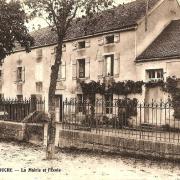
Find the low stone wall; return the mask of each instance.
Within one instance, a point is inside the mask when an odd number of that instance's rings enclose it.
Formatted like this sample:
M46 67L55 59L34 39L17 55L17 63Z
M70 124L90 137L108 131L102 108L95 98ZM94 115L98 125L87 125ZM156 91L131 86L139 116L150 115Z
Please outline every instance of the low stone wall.
M16 140L20 141L24 140L25 124L21 123L17 123L5 121L0 121L0 139L11 140Z
M135 156L143 156L159 158L167 158L173 160L180 160L180 145L173 144L153 141L124 138L118 136L114 136L99 134L94 134L90 132L81 131L69 130L65 130L59 125L57 125L56 138L56 146L63 148L70 148L74 147L80 149L96 150L106 152L125 154L127 154Z
M5 121L0 121L0 139L8 140L23 141L29 142L35 144L43 144L44 138L44 124L26 123L20 123Z

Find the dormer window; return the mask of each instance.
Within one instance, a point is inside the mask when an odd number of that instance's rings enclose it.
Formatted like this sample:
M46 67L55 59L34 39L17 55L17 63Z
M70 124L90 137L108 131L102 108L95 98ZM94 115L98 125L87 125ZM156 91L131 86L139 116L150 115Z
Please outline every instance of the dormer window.
M106 43L107 44L115 43L114 42L114 35L109 35L105 37Z
M86 47L86 45L85 41L81 41L79 42L78 43L78 49L82 49Z

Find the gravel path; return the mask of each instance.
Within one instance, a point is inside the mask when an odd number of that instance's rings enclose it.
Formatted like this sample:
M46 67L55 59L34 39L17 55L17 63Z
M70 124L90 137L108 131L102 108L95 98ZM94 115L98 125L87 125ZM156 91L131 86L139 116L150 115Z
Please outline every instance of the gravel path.
M29 180L68 180L79 180L83 179L88 180L130 180L151 180L155 179L170 180L180 180L180 165L164 162L156 162L145 160L139 160L132 158L125 158L118 156L101 155L93 153L91 154L86 153L64 152L59 152L56 154L57 160L48 161L44 160L45 154L44 148L36 147L25 144L21 144L0 142L0 171L4 170L1 168L11 168L12 172L0 172L0 180L18 179Z

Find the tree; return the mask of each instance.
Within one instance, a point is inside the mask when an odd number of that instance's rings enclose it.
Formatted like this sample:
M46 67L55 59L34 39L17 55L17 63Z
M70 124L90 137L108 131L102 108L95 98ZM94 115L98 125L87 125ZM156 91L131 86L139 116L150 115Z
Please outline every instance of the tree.
M25 4L30 8L33 15L43 16L47 16L46 20L53 31L55 31L57 36L57 49L56 54L55 61L51 68L50 82L48 96L48 112L50 120L48 131L47 155L47 159L52 159L54 155L55 128L55 96L56 86L58 75L59 67L61 63L62 51L63 41L65 37L68 30L74 22L80 20L80 18L76 18L79 13L81 14L86 21L86 23L95 18L94 14L100 13L101 11L106 9L111 6L112 6L113 0L26 0Z
M30 52L30 46L33 45L33 39L28 32L28 31L25 25L26 20L27 20L25 12L22 8L22 7L19 1L16 1L12 0L8 2L5 1L7 0L0 0L0 48L0 61L6 57L6 56L12 54L18 42L22 47L24 47L27 52Z

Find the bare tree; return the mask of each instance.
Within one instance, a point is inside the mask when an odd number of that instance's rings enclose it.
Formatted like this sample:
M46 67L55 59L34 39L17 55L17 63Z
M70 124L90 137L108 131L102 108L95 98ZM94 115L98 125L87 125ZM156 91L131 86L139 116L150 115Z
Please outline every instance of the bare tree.
M26 0L25 4L32 10L32 14L40 16L47 16L46 20L51 28L51 30L56 32L57 38L57 49L56 54L55 61L51 68L51 72L49 89L48 96L48 111L50 119L48 134L47 153L47 159L52 159L54 156L55 142L55 98L56 84L58 76L59 67L61 63L62 52L63 42L66 36L68 30L74 21L81 18L76 19L77 15L81 14L88 24L88 20L94 18L94 14L98 15L97 14L104 10L113 5L113 0Z

